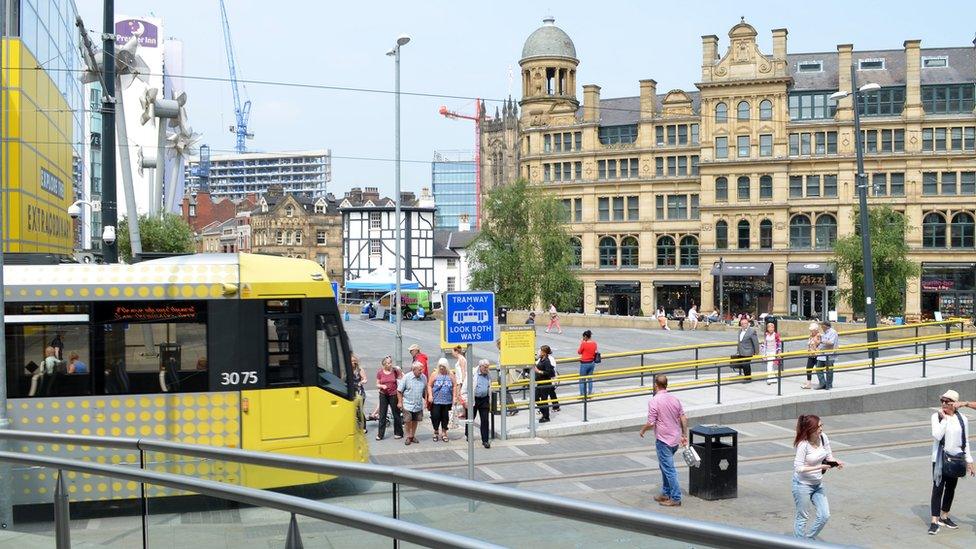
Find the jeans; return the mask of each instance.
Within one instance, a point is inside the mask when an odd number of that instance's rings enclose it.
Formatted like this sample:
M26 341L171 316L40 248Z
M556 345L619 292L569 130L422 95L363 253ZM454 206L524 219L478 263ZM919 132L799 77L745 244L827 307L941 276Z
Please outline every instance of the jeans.
M792 492L796 508L794 532L795 536L800 538L807 537L812 539L819 535L829 519L830 514L828 501L823 484L811 485L800 482L794 475L792 488ZM805 533L808 517L806 506L807 501L811 501L816 511L816 517L809 533Z
M593 379L581 379L579 382L579 389L580 395L592 394L593 390ZM579 375L581 376L593 374L596 365L592 362L581 362L580 365Z
M828 390L832 388L833 382L833 374L834 358L828 356L826 360L817 360L817 367L822 370L818 370L817 375L820 386Z
M933 487L931 499L931 516L935 517L940 516L940 511L948 514L950 510L954 497L955 490L957 485L958 479L953 477L947 477L943 476L942 481L938 486L933 483Z
M677 472L674 463L673 457L679 446L670 446L660 440L656 440L656 450L660 469L662 474L663 480L662 494L677 502L681 502L681 492Z

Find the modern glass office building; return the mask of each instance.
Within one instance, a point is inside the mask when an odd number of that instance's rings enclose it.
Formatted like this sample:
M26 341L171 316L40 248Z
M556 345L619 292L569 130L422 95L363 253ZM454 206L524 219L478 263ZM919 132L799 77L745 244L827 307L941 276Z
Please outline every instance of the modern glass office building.
M462 214L467 214L471 228L475 228L477 213L476 164L471 158L470 153L451 151L453 152L435 152L432 164L432 189L436 208L435 225L437 229L457 229L459 218Z
M67 213L68 206L73 202L77 159L82 158L83 106L82 87L78 78L81 65L75 21L77 12L74 0L0 0L3 5L5 26L2 43L2 91L0 105L2 111L0 179L4 209L2 232L4 252L45 252L67 254L72 252L74 237L72 221Z

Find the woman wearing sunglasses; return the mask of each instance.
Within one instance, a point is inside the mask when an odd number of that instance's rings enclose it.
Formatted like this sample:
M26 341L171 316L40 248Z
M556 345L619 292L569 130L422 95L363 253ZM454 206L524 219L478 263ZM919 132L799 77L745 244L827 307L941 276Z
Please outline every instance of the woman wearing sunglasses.
M967 473L971 476L976 475L972 456L966 439L970 433L967 418L957 410L963 407L976 408L973 402L960 402L958 392L949 389L940 398L940 409L931 416L933 443L932 459L933 467L933 486L931 500L931 521L928 532L930 536L937 534L942 526L954 530L959 526L948 517L958 480ZM962 464L963 459L965 463L965 470Z

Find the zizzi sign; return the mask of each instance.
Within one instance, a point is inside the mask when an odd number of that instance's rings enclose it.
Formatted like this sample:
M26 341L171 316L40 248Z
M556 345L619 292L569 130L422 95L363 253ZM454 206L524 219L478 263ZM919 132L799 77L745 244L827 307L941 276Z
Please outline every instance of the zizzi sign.
M158 30L157 26L149 22L136 19L127 19L129 20L118 21L115 25L116 41L117 45L123 45L133 36L137 37L139 47L145 47L154 48L158 46Z
M50 172L43 168L40 168L40 185L42 189L59 198L63 199L65 195L65 185L62 180Z

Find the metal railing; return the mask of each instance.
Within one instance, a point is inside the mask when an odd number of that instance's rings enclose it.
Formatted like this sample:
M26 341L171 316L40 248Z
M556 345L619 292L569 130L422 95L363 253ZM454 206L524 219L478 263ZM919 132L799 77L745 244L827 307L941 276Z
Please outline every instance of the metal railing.
M813 546L809 541L730 526L578 500L403 468L171 442L162 440L88 436L22 431L0 430L0 439L132 450L141 452L159 452L387 483L391 484L393 516L387 517L304 498L180 475L15 452L0 452L0 461L47 467L60 471L67 470L164 486L253 505L264 506L315 518L390 537L396 548L399 539L430 547L499 547L488 542L404 521L399 515L400 486L405 486L498 505L640 534L715 547L799 548ZM62 510L55 514L56 530L67 539L68 501L62 486L54 498ZM523 525L529 529L536 523L529 521ZM297 528L293 520L288 532Z
M806 348L780 352L770 357L763 355L734 359L730 357L700 358L700 350L737 346L737 341L721 342L602 354L602 361L640 356L640 364L604 370L587 375L564 374L550 380L537 380L534 368L530 368L527 376L514 382L507 379L506 370L520 370L524 367L500 368L496 389L500 395L498 400L502 422L502 439L507 438L505 417L512 411L530 409L528 428L531 436L535 436L536 426L535 409L541 405L579 405L583 407L583 422L589 421L589 406L596 402L615 400L653 394L653 382L649 385L644 381L658 374L686 374L694 378L686 380L670 380L669 392L714 387L716 394L716 404L722 404L722 388L755 380L766 381L773 377L777 384L777 396L782 396L782 379L824 372L871 370L871 385L876 384L876 370L880 368L919 363L922 377L927 377L927 368L930 361L969 355L969 371L974 370L974 343L976 332L965 332L965 320L954 319L945 321L911 325L889 326L840 332L841 336L859 335L869 332L915 331L913 336L882 340L876 342L841 345L836 350L814 354L830 356L829 366L808 368L783 368L787 362L806 361L812 355ZM538 387L551 384L566 385L608 383L622 380L640 380L635 386L610 388L604 391L557 395L557 399L535 400ZM776 371L771 375L765 371L757 371L748 376L740 374L723 375L722 367L740 367L746 364L762 367L768 359L777 362ZM694 358L647 365L645 356L693 350ZM868 354L868 358L836 365L837 357ZM920 328L945 327L945 333L919 335ZM782 343L806 341L808 336L781 338ZM557 358L557 363L578 363L578 358ZM515 392L523 392L524 400L516 401L508 397ZM881 351L905 353L885 358L880 357ZM943 352L930 351L931 345L946 346ZM957 351L949 349L954 342L960 343ZM950 329L959 326L959 332Z

